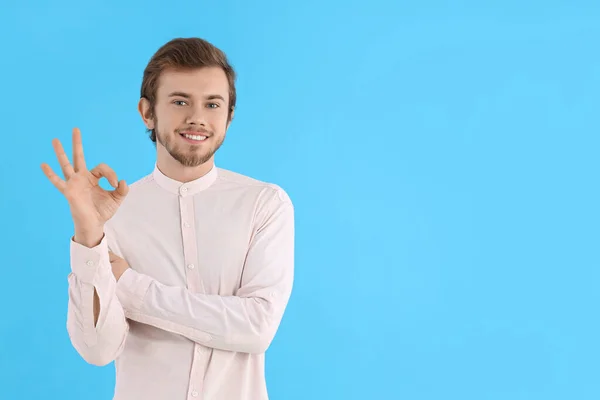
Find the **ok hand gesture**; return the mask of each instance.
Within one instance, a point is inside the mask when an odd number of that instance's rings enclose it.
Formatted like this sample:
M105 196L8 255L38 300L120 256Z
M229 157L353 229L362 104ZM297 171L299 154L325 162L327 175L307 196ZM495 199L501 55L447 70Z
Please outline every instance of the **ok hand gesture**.
M82 146L81 134L78 128L74 128L72 137L73 145L73 164L71 164L59 140L55 138L52 143L65 179L61 179L51 168L48 164L42 163L41 168L50 181L65 197L69 204L75 228L75 241L90 247L97 245L103 237L104 224L114 215L130 190L124 180L118 181L116 173L106 164L100 164L90 171L87 169ZM99 182L104 176L115 190L108 191L99 186Z

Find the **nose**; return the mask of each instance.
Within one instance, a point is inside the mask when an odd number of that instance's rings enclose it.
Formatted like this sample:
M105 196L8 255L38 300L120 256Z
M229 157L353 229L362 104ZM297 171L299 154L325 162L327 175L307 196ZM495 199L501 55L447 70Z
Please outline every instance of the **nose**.
M206 126L206 121L205 117L206 115L205 111L206 111L202 105L197 105L199 106L189 107L189 113L186 119L186 123L190 125L202 126Z

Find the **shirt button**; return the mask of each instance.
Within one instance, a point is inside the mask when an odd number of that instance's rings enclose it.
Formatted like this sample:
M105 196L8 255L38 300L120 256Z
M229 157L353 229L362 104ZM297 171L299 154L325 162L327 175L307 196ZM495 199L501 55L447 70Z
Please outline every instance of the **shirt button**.
M184 193L186 193L188 189L188 188L184 186L184 187L181 188L181 192Z
M184 227L189 228L190 226L190 224L186 222L184 223Z
M197 397L198 396L198 392L194 390L194 392L193 390L191 394L193 397Z
M194 264L189 264L187 267L190 269L194 269L195 265L194 267Z
M92 260L89 260L85 263L89 266L93 266L94 264Z

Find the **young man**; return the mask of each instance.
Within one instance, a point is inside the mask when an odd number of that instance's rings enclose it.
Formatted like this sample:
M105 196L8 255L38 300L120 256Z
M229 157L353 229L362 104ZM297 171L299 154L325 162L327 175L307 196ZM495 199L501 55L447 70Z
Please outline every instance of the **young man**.
M101 366L115 361L116 373L115 400L171 400L180 399L225 400L268 400L264 373L265 353L277 330L292 290L294 262L294 209L289 197L279 186L259 181L215 166L214 155L222 144L233 117L236 99L234 71L221 51L201 38L173 39L154 54L144 72L139 112L157 149L157 159L153 172L129 186L105 163L88 171L85 161L79 129L73 131L73 166L56 138L53 143L65 180L58 177L46 163L41 166L45 174L68 201L75 228L70 244L71 266L67 328L73 346L88 363ZM115 189L107 192L97 184L104 176Z

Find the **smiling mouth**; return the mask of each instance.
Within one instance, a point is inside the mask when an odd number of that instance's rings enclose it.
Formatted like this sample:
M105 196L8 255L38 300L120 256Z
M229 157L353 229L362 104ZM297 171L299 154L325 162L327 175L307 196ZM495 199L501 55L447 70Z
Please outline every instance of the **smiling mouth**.
M208 138L208 136L199 134L193 134L181 133L180 135L189 142L194 143L200 143L204 141Z

